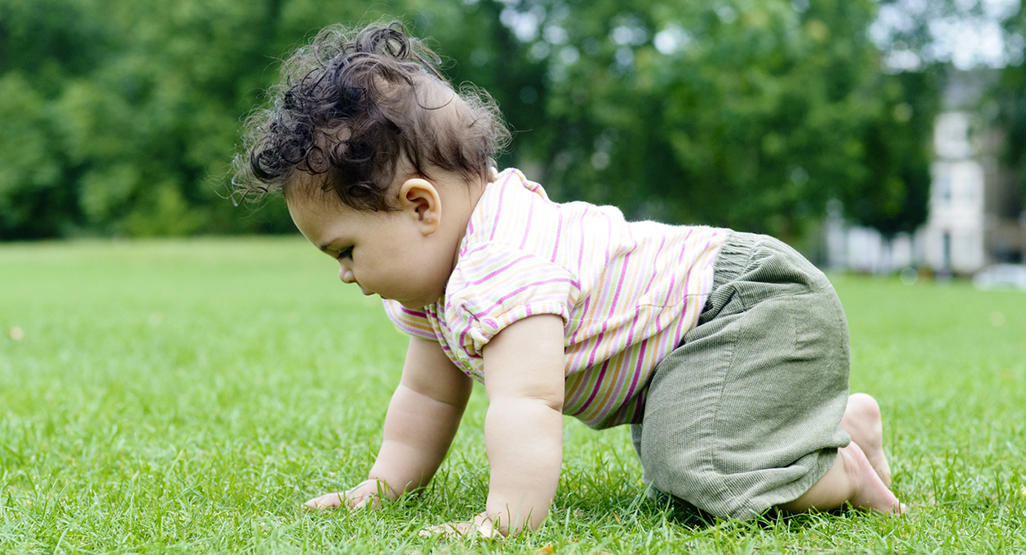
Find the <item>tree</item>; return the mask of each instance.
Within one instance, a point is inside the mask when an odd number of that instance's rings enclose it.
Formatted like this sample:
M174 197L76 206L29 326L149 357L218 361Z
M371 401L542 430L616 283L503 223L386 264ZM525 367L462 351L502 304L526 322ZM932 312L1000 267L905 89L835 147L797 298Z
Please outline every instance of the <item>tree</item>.
M70 146L61 133L62 120L51 104L68 80L80 78L94 68L111 46L103 22L89 16L95 4L89 0L41 0L37 2L0 1L0 117L5 131L0 135L0 238L51 236L73 226L81 219L75 187L68 184L68 176L74 176L80 171L69 154ZM64 56L55 56L53 52L66 52Z
M921 93L936 97L936 84L924 78L917 82L927 90L915 91L910 78L883 75L882 54L867 36L876 8L869 0L836 3L735 0L713 4L688 2L544 1L523 0L512 5L522 27L534 22L538 32L527 38L531 52L543 53L550 81L546 110L552 121L532 150L556 195L624 205L633 215L734 226L794 238L820 219L830 198L863 201L850 204L849 216L887 232L923 221L925 178L929 163L922 151L928 140L935 103L908 98Z
M1026 7L1020 3L1017 10L1004 22L1007 39L1009 62L1002 70L991 95L997 106L993 123L1005 131L1004 150L1001 155L1005 164L1015 177L1022 198L1026 199Z
M932 156L931 138L934 119L940 110L941 79L938 70L907 71L896 74L880 74L878 78L874 111L869 113L862 132L864 179L843 184L838 197L843 203L847 215L854 221L877 230L889 238L900 232L913 232L926 221L931 180L930 167Z
M325 25L341 22L357 25L395 16L407 22L414 33L437 37L437 49L449 57L448 66L457 83L472 77L510 108L511 123L518 128L538 127L545 117L539 109L525 109L544 93L523 94L524 83L538 82L541 66L526 59L519 44L499 21L502 4L495 0L442 4L421 0L389 1L371 9L359 4L305 0L136 2L132 0L42 0L35 2L0 0L0 52L18 54L0 57L0 111L6 131L0 139L0 237L38 237L80 234L168 235L292 230L281 199L270 199L262 210L238 209L222 198L242 119L261 99L263 90L277 78L277 61Z
M797 237L821 218L828 198L842 198L852 217L887 231L915 221L925 168L922 152L933 104L920 95L935 84L926 76L884 74L880 49L866 35L877 5L873 1L726 0L712 4L675 0L465 0L458 2L387 0L372 5L304 0L137 2L133 0L0 0L0 113L6 130L0 140L0 232L3 238L98 234L136 235L282 231L292 229L279 198L263 210L239 210L221 197L242 118L260 101L262 92L276 77L278 60L328 23L356 24L397 17L442 54L454 83L473 82L493 94L514 131L513 145L500 162L524 166L558 198L617 203L633 216L721 224Z

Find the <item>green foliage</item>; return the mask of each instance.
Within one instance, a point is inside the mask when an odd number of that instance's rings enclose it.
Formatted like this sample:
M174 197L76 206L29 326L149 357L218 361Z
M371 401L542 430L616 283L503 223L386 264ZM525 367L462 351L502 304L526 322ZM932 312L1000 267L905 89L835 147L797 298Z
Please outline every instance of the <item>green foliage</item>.
M1002 69L998 82L991 93L999 106L993 121L1006 133L1002 155L1005 163L1015 176L1022 197L1026 200L1026 7L1020 2L1018 10L1007 20L1005 25L1012 51L1013 62Z
M53 228L61 225L61 209L75 209L68 199L67 190L61 188L64 164L59 151L50 150L58 140L54 123L46 109L46 103L20 72L12 71L0 76L0 121L4 122L5 131L0 136L0 152L4 152L0 167L0 237L15 233L25 236L46 236Z
M940 71L937 67L891 75L879 75L874 87L873 112L869 114L862 130L863 155L861 161L864 178L843 183L838 197L842 200L846 211L854 220L878 230L885 235L913 231L926 220L930 185L931 136L934 116L940 111Z
M692 513L649 500L643 493L641 470L624 428L595 432L567 418L563 471L552 515L539 532L501 544L426 541L415 534L419 527L473 515L485 505L489 475L482 433L487 398L477 386L451 452L431 487L379 512L309 514L298 507L305 499L361 481L376 455L386 404L399 378L406 338L386 319L379 302L337 282L335 263L300 239L266 239L81 242L0 245L0 527L0 552L317 552L590 553L893 552L1020 553L1026 543L1026 365L1026 295L1013 291L977 291L962 283L905 285L895 280L843 278L834 280L849 318L852 340L852 390L869 392L880 399L896 494L911 510L903 519L847 511L745 522L706 522Z
M538 146L545 174L564 197L579 196L626 206L632 213L679 221L697 221L770 232L790 238L800 234L803 227L818 220L828 199L859 200L859 206L845 204L853 218L887 232L917 226L925 219L926 157L932 120L937 108L938 82L920 78L918 88L902 87L903 77L883 74L878 48L869 41L866 31L875 13L872 1L808 3L736 0L716 3L672 2L634 2L629 8L619 2L520 2L525 14L545 4L545 29L562 28L567 40L548 54L552 84L548 111L556 120ZM892 117L900 104L902 118Z
M292 228L279 201L260 211L241 211L221 198L242 118L260 102L262 91L276 79L277 61L327 23L358 24L397 16L441 53L454 83L473 82L495 96L514 132L514 145L500 162L522 166L561 199L579 198L622 205L632 215L734 226L795 237L821 217L826 200L841 197L853 218L889 233L922 222L929 124L936 108L937 82L933 78L883 74L880 53L865 32L875 14L875 2L793 2L789 0L728 0L714 4L683 1L471 0L460 2L394 0L365 4L306 0L137 2L133 0L0 0L0 111L6 131L0 139L0 238L82 235L144 235L284 231Z

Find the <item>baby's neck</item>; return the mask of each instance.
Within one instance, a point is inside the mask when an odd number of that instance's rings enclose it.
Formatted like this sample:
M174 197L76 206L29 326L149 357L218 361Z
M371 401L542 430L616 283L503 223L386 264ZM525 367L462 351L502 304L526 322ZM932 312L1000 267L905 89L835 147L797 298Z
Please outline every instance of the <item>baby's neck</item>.
M459 255L459 248L467 229L471 217L476 206L484 192L485 188L491 181L475 180L468 182L464 182L465 187L460 191L450 189L447 198L443 202L450 207L446 219L446 224L453 226L449 229L453 238L453 254L451 268L455 268Z

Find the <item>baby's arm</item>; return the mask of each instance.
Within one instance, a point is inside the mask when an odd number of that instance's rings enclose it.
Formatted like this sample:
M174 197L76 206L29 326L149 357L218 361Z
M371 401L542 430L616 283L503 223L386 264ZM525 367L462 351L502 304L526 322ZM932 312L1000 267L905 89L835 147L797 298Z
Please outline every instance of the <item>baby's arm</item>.
M562 407L564 399L564 331L562 318L551 315L539 315L516 322L498 334L484 350L485 382L489 403L485 426L486 445L491 471L486 511L491 519L497 518L501 530L514 533L526 525L535 530L545 519L557 487L562 464Z
M534 530L544 521L556 491L562 462L562 409L564 390L564 338L563 321L557 316L539 315L516 322L499 333L484 349L485 381L489 402L485 425L486 446L491 469L486 511L469 522L432 527L429 531L445 533L451 530L463 534L475 529L482 534L491 535L493 522L505 534L515 533L526 527Z
M327 494L307 501L306 506L313 508L336 508L344 502L351 507L366 504L379 494L392 498L425 485L430 481L444 457L458 428L473 383L450 362L437 342L414 337L410 341L400 383L390 401L384 424L384 438L377 457L367 480L345 492Z

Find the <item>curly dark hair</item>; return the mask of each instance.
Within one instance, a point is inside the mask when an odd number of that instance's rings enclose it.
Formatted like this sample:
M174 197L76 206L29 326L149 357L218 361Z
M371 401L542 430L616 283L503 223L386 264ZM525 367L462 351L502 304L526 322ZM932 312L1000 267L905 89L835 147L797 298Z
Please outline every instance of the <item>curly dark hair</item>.
M270 107L253 113L245 123L243 148L235 157L230 197L236 202L259 199L271 191L289 195L290 182L297 171L321 178L317 182L323 192L333 191L344 204L360 210L392 210L387 193L401 158L407 160L417 174L427 177L430 166L454 172L468 180L487 177L495 155L510 138L494 100L486 93L468 85L458 93L438 70L440 58L420 41L407 35L400 22L373 24L357 31L334 25L321 30L310 44L297 49L283 64L280 83L269 92Z

